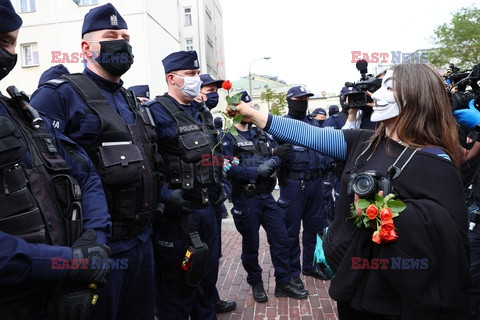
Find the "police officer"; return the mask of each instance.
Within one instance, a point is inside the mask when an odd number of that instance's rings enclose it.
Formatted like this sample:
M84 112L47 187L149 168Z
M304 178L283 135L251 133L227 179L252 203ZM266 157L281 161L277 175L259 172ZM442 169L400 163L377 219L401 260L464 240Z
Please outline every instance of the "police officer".
M320 127L323 127L323 124L326 118L326 113L325 109L321 108L317 108L311 113L311 117L318 121Z
M200 92L201 83L199 66L196 51L179 51L171 54L162 60L165 69L168 93L144 104L151 110L157 129L159 150L162 155L166 185L162 192L166 205L164 217L155 228L155 235L157 278L157 318L162 319L208 319L215 319L216 285L218 274L220 245L215 205L223 202L228 194L228 188L223 188L222 180L221 145L218 141L210 110L202 104L192 103ZM191 251L195 249L194 260L190 263ZM208 254L204 249L208 245Z
M304 285L299 276L301 271L304 275L314 277L318 279L326 280L327 278L313 262L313 259L317 233L326 226L326 220L324 207L322 193L323 176L325 169L325 159L323 155L313 150L298 146L290 146L290 159L280 166L279 174L280 196L278 203L285 211L287 228L290 246L290 268L293 281L300 287ZM318 122L306 116L308 105L308 98L314 94L307 92L303 86L296 86L289 89L286 96L288 105L288 113L285 117L299 120L318 127ZM301 222L303 225L302 243L303 247L303 262L300 264L300 249L299 238Z
M324 123L324 128L343 129L348 118L349 108L346 104L346 99L349 93L353 92L353 87L343 87L339 95L339 100L342 110L338 112L338 106L334 105L329 107L329 118L326 119ZM327 214L330 223L333 221L334 213L339 197L340 179L344 169L345 162L340 160L335 160L332 167L330 165L324 180L324 186L326 181L328 189L328 183L332 185L334 192L334 199L333 208L331 205L329 211L326 202ZM327 159L327 164L332 162Z
M68 74L70 73L68 69L62 64L60 64L51 67L42 73L42 74L39 79L38 86L39 87L48 81L54 79L59 78L64 74Z
M28 98L13 87L6 89L13 98L8 98L0 93L0 179L2 183L0 194L0 244L0 285L3 290L0 294L0 313L2 319L86 319L96 291L88 288L104 283L107 271L105 267L93 268L93 259L108 259L109 249L104 245L111 232L111 224L100 180L84 151L71 140L55 132L52 128L28 103ZM0 0L0 81L16 66L15 46L22 20L15 12L9 0Z
M216 107L219 101L218 89L222 87L224 80L214 80L210 74L201 74L200 78L202 82L200 92L198 96L194 100L198 103L200 108L202 103L210 110ZM220 300L218 291L215 287L215 309L216 313L224 313L232 311L236 308L236 302L229 300ZM222 218L226 217L227 211L224 202L215 205L218 233L221 236L221 230ZM214 127L217 132L217 136L221 136L222 132L217 126L214 118ZM221 237L219 237L220 242L219 243L219 257L221 257Z
M138 85L136 86L132 86L127 89L131 91L135 94L135 95L138 100L139 100L141 104L143 104L149 100L150 100L150 93L149 86L147 85Z
M333 221L334 217L336 200L338 197L338 191L334 190L336 185L338 184L338 180L336 176L336 160L329 156L325 156L325 160L326 172L323 178L323 184L324 202L327 219L329 224ZM325 128L325 123L329 126L333 123L335 126L340 125L343 120L339 114L339 107L336 105L331 105L329 108L329 117L330 121L325 120L323 124Z
M276 184L275 169L282 162L278 156L272 156L272 150L277 144L261 130L245 123L235 124L239 135L226 134L223 144L225 156L240 158L240 165L235 165L228 171L227 176L232 182L232 201L234 206L231 211L236 227L242 236L242 263L247 273L247 283L251 285L254 298L257 302L266 302L268 297L265 291L262 279L262 270L258 261L259 239L259 228L261 224L265 230L270 247L271 258L275 269L276 284L275 291L275 297L289 297L302 300L308 296L308 291L296 286L292 282L289 258L290 254L289 241L285 221L285 214L272 196L272 192ZM251 105L251 99L247 92L243 90L241 100Z
M108 285L100 291L105 295L98 302L93 312L92 319L152 319L154 315L154 262L151 238L152 231L151 220L155 212L161 210L157 203L158 176L154 169L157 158L154 154L155 131L146 111L138 106L133 95L122 86L121 76L128 70L133 62L132 48L129 43L130 38L125 20L110 3L90 10L85 16L82 29L82 49L88 63L82 74L65 75L61 78L47 82L34 93L32 101L38 109L46 113L54 126L85 148L102 179L113 224L112 239L109 243L113 258L128 260L128 266L111 270L108 279Z

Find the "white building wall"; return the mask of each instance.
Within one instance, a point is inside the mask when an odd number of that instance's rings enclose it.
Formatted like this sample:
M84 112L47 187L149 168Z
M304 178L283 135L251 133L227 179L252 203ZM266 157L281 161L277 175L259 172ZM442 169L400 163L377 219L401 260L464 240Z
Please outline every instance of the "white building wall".
M70 58L72 53L81 53L81 30L85 14L95 6L79 6L70 0L36 0L36 12L20 14L24 22L19 35L17 46L18 60L17 65L7 77L1 83L0 88L4 93L6 87L13 84L28 94L32 93L37 87L39 77L44 71L60 62L52 58L52 51L59 51L67 54ZM163 94L167 88L164 77L164 70L161 61L169 53L180 50L180 45L177 0L99 0L99 5L111 2L121 14L128 24L135 61L131 68L122 78L126 87L142 84L149 84L152 96ZM22 56L20 46L26 43L38 43L39 65L31 67L22 67ZM84 68L83 63L63 60L63 64L72 72L81 72Z

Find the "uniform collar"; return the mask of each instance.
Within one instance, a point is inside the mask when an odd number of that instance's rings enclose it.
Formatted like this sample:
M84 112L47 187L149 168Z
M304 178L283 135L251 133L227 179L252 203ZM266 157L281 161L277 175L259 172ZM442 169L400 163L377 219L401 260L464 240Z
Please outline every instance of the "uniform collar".
M123 85L123 81L121 79L119 83L115 83L107 80L98 75L89 69L85 67L83 74L87 76L96 83L108 91L113 92L113 93L119 91Z

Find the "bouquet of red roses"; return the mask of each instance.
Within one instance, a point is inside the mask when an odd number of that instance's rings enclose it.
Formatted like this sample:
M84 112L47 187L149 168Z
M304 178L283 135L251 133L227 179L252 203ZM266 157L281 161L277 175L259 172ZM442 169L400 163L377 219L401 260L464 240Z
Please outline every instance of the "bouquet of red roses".
M365 199L359 199L356 205L351 204L351 210L352 216L355 220L355 224L360 228L363 224L366 227L376 226L376 230L372 236L372 241L378 244L385 242L394 242L398 237L395 228L393 219L399 215L406 207L405 203L399 200L395 200L395 195L391 193L385 196L386 197L377 194L373 201ZM362 214L357 216L356 211L357 208L362 210Z

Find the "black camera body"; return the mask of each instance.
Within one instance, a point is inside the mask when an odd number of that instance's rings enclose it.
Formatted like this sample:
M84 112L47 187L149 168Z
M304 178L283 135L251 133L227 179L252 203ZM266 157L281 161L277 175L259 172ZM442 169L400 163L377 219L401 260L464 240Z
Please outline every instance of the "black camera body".
M463 71L463 72L453 64L450 64L449 68L443 76L446 84L451 104L452 111L468 108L468 105L471 100L475 100L475 107L480 110L480 86L477 84L480 79L480 64L475 65L471 70ZM471 90L466 90L467 86L470 86Z
M383 176L380 172L373 170L368 170L359 174L354 173L350 174L349 181L347 189L347 194L352 195L356 194L362 198L373 198L379 191L383 191L384 196L392 192L392 185L390 180Z
M344 86L356 88L357 92L353 92L348 94L348 106L354 108L358 108L364 106L369 102L373 101L370 97L366 95L365 91L369 91L373 93L380 88L382 83L382 79L377 79L372 75L367 73L368 67L368 63L364 60L360 60L356 62L356 67L361 74L361 78L358 82L354 83L346 82Z

